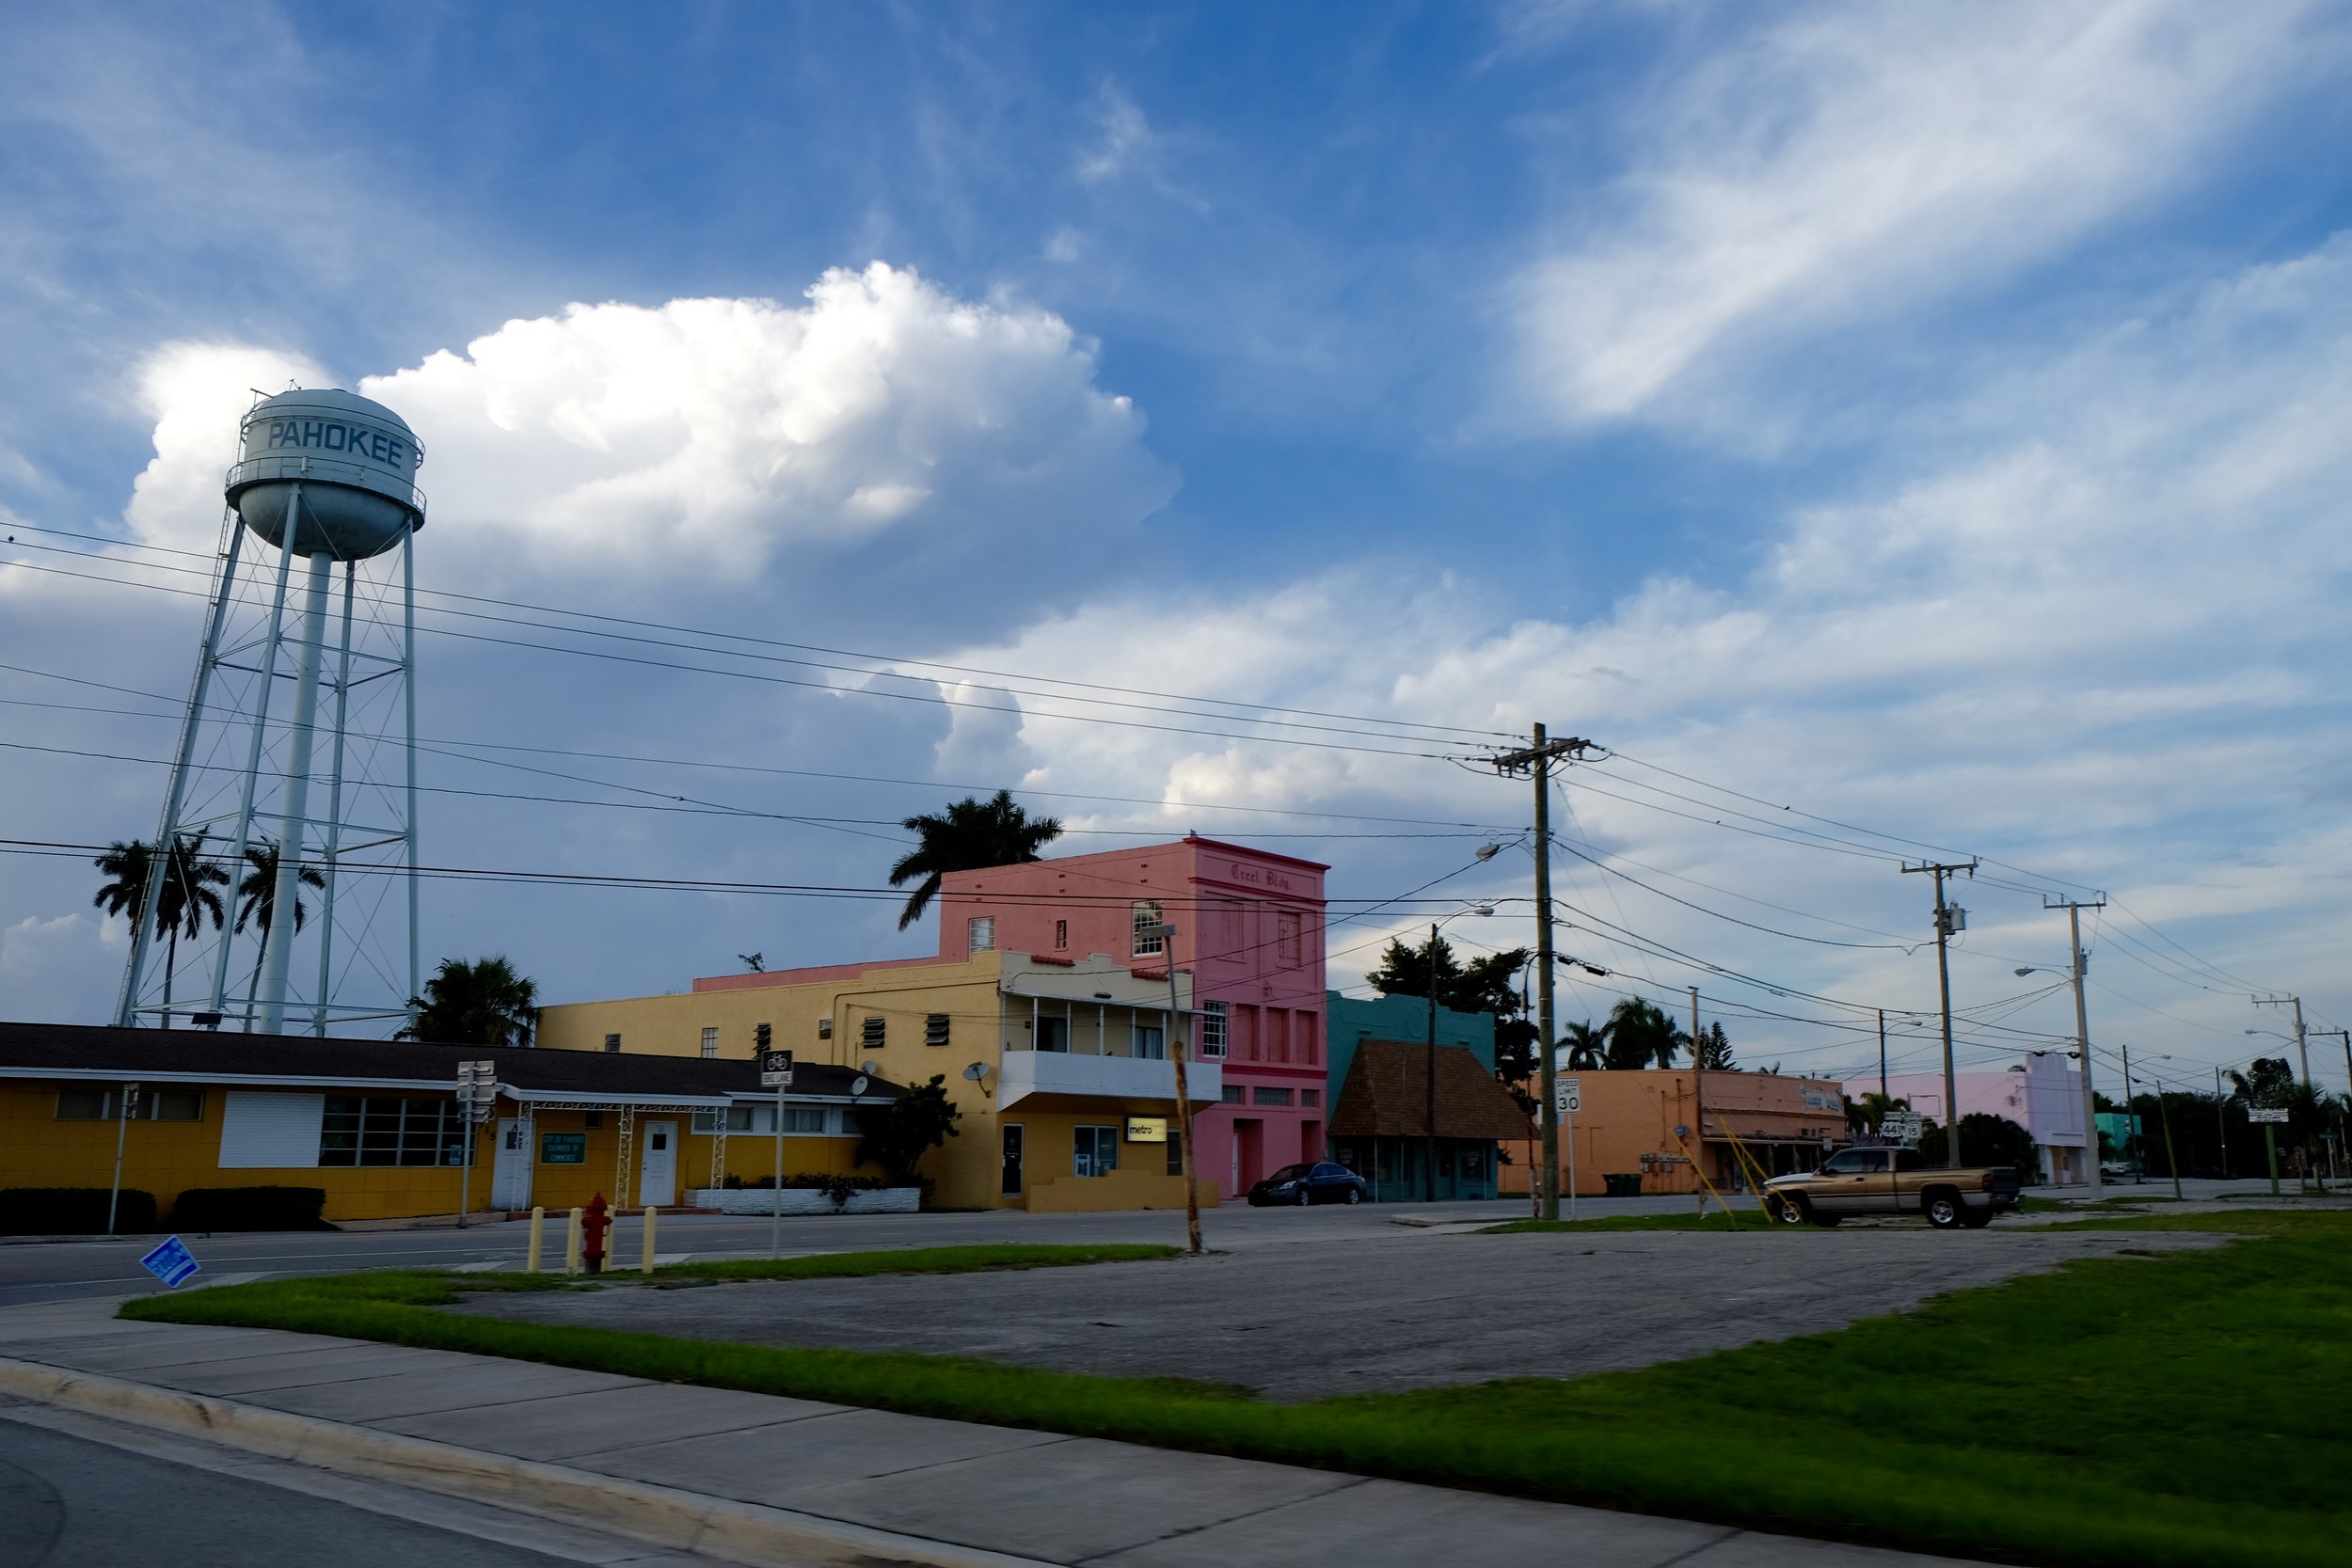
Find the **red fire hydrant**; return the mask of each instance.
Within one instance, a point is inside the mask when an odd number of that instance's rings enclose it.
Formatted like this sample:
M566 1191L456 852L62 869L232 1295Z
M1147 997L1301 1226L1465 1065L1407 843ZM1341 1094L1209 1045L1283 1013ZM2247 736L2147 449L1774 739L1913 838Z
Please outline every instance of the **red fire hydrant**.
M606 1256L604 1235L612 1223L608 1211L608 1204L601 1193L596 1193L583 1211L581 1223L583 1234L582 1261L585 1273L601 1274Z

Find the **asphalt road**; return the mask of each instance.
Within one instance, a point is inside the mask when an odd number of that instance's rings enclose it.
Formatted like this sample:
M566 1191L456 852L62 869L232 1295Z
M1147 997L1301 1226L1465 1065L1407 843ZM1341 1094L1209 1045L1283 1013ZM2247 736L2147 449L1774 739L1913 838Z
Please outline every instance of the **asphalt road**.
M521 1266L527 1226L504 1221L469 1227L242 1234L186 1238L211 1282L401 1267ZM1000 1242L1184 1242L1184 1216L1173 1212L1053 1215L994 1210L986 1212L785 1217L780 1227L786 1254ZM1505 1220L1528 1214L1524 1198L1484 1203L1406 1204L1257 1210L1232 1203L1202 1213L1204 1239L1213 1249L1238 1250L1307 1239L1336 1240L1391 1236L1395 1218ZM162 1288L139 1268L136 1260L159 1237L111 1242L0 1243L0 1307L148 1293ZM657 1242L663 1256L766 1256L771 1222L739 1217L673 1215L660 1220ZM1690 1212L1691 1196L1581 1200L1581 1214ZM2189 1198L2260 1193L2263 1182L2185 1182ZM640 1254L638 1222L628 1218L619 1224L612 1257L631 1261ZM2169 1183L2110 1189L2116 1196L2169 1196ZM550 1223L548 1245L560 1258L561 1228Z
M86 1420L74 1424L117 1437L110 1443L56 1429L50 1413L0 1402L0 1568L260 1568L313 1563L330 1556L339 1568L552 1568L552 1564L595 1561L637 1568L700 1561L580 1532L559 1525L363 1481L340 1483L323 1474ZM279 1476L292 1485L342 1492L342 1497L306 1494L255 1476Z

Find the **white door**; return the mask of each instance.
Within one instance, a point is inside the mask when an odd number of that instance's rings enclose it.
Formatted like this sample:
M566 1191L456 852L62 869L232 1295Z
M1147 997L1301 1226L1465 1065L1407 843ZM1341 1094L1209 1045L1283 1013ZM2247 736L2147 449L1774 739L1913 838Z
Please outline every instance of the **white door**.
M529 1118L503 1118L500 1119L492 1185L491 1207L511 1212L530 1207L533 1168L533 1130Z
M658 1120L644 1123L640 1200L641 1206L668 1207L675 1203L677 1131L677 1122Z

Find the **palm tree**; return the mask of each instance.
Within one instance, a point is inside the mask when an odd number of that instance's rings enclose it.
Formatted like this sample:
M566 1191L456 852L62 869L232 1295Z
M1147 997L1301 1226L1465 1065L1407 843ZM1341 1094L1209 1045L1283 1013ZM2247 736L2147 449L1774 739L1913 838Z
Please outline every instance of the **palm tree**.
M538 1017L534 981L517 974L504 956L495 956L471 962L444 958L434 977L426 983L424 996L409 998L409 1022L395 1038L496 1047L531 1047Z
M167 958L163 994L162 1026L168 1029L177 945L183 927L191 939L199 935L206 917L217 930L226 919L224 904L213 888L228 884L228 873L213 862L198 858L204 834L192 839L176 836L157 891L155 913L159 929L167 939ZM94 896L93 905L111 914L127 915L135 930L145 917L148 885L153 871L154 847L142 841L114 842L93 863L110 879Z
M243 935L250 922L258 926L257 948L245 1018L247 1033L252 1027L254 1006L274 914L280 854L278 843L264 839L261 847L248 847L245 852L249 868L236 888L240 905L233 931ZM297 883L324 890L326 882L318 871L307 865L297 871ZM301 931L308 912L297 892L294 903L294 931Z
M1613 1069L1623 1070L1672 1067L1677 1051L1689 1043L1687 1036L1674 1025L1670 1018L1653 1004L1630 997L1614 1006L1603 1031L1607 1038L1606 1065Z
M904 829L917 834L921 842L892 867L887 880L894 886L921 878L899 917L898 929L905 929L920 918L940 888L944 873L1038 861L1038 849L1061 834L1062 828L1057 818L1044 817L1031 820L1005 789L985 802L974 797L950 804L944 814L911 816L903 821Z
M1568 1024L1563 1028L1561 1042L1567 1047L1566 1068L1572 1071L1591 1071L1603 1069L1605 1040L1604 1033L1588 1021Z

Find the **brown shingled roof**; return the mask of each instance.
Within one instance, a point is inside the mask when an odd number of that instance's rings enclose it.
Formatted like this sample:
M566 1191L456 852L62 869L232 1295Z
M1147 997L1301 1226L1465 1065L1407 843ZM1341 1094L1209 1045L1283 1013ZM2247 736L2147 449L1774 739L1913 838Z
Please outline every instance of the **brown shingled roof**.
M1328 1132L1332 1137L1428 1136L1428 1047L1423 1043L1367 1039L1359 1045L1329 1122ZM1529 1134L1529 1117L1470 1051L1441 1045L1436 1053L1436 1137L1521 1141Z

